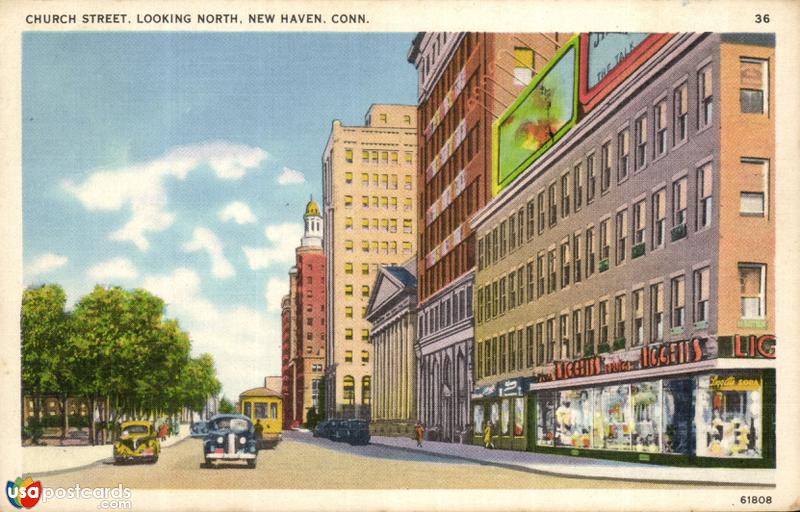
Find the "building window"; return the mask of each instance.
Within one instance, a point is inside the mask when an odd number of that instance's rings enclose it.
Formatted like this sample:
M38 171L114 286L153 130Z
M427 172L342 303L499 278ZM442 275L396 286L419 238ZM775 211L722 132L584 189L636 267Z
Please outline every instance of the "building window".
M368 163L369 161L369 151L365 150L363 150L362 153L362 163ZM364 178L363 178L365 174L362 174L362 182Z
M508 293L509 311L515 308L517 304L517 300L516 281L515 276L516 272L512 271L509 276L508 283Z
M507 304L506 287L506 283L507 279L505 275L499 279L499 314L501 315L505 313Z
M520 86L528 85L533 75L533 65L534 53L531 48L523 47L516 47L514 50L514 84Z
M477 323L482 323L483 319L484 298L483 297L483 288L479 288L477 291L477 314L476 319Z
M586 172L587 180L586 178L587 188L587 199L586 201L588 205L594 200L596 189L596 181L595 158L595 154L593 153L587 156L586 165Z
M603 348L599 351L607 351L608 349L609 338L608 327L608 300L600 301L598 310L599 318L599 345Z
M412 209L412 199L410 198L404 198L403 203L404 211L408 211ZM396 210L397 204L397 199L398 198L394 197L392 198L393 202L393 206Z
M582 239L581 233L574 233L572 241L572 253L574 260L574 282L577 283L582 280L582 258L583 250L581 245Z
M348 350L346 351L345 352L345 362L352 362L353 358L353 352L352 350Z
M369 264L365 263L362 263L361 266L361 271L362 275L368 275L369 273Z
M350 262L346 262L344 265L344 270L345 274L353 274L353 264Z
M370 291L370 287L367 285L362 285L361 289L362 297L369 297Z
M348 318L353 318L353 307L351 306L346 306L345 309L345 317Z
M535 204L533 198L527 202L527 239L529 241L533 238L534 234L535 226Z
M478 259L478 269L481 270L484 268L484 238L479 238L477 247Z
M707 227L711 224L712 208L712 168L710 163L697 169L697 210L696 231Z
M744 216L766 216L768 205L769 165L767 160L749 159L741 159L742 171L741 181L744 190L740 192L740 214Z
M351 217L346 217L345 220L345 229L348 230L352 230L353 226L353 218Z
M404 219L403 222L403 232L406 233L411 233L413 230L412 219Z
M362 241L362 252L367 253L369 252L370 248L369 241Z
M671 296L672 328L682 328L685 324L685 290L684 275L671 279Z
M353 329L351 328L346 328L345 331L345 339L348 340L352 340L353 338Z
M540 298L544 296L545 292L545 280L546 280L544 272L544 259L545 257L543 252L540 252L537 256L537 275L538 279L537 288L537 296Z
M413 177L410 175L405 175L404 178L404 189L409 190L413 189L412 188L413 181Z
M561 215L563 219L568 216L570 212L570 179L569 172L561 176Z
M627 128L618 134L618 157L617 178L618 182L622 181L627 178L629 169L630 136L629 129Z
M556 252L554 248L548 252L548 259L547 263L548 267L548 293L552 293L556 291L557 287L557 281L556 258Z
M616 263L620 264L625 261L626 257L628 228L627 215L627 209L616 213Z
M663 100L655 106L654 114L655 120L655 144L654 153L656 158L660 157L666 152L667 146L667 104L666 100Z
M507 242L506 234L507 230L507 223L505 220L500 223L499 230L499 254L500 258L504 258L506 253L507 246L506 242Z
M605 260L608 260L610 253L609 229L610 219L604 219L600 224L599 234L600 252L600 261ZM606 261L606 265L609 263Z
M371 401L371 376L363 376L361 384L361 390L362 404L369 405Z
M647 119L646 114L638 118L635 122L636 151L635 156L635 166L636 170L643 168L646 163L647 132Z
M524 236L524 219L525 213L523 208L519 208L517 215L517 243L519 247L523 244Z
M566 359L570 357L569 352L570 341L568 324L569 318L569 314L561 314L559 317L559 328L560 346L559 344L557 355L559 359Z
M658 283L650 286L650 307L651 317L650 321L651 331L650 335L653 342L655 342L663 340L663 310L664 306L663 283Z
M362 350L361 353L361 362L364 363L368 363L369 361L369 352L365 350Z
M572 341L573 345L573 357L581 357L583 354L583 335L582 312L579 308L572 312L572 333L573 337Z
M516 347L516 340L515 331L511 330L508 334L508 371L513 372L516 368L516 358L517 354Z
M625 327L626 313L626 295L620 295L615 298L615 332L614 349L624 348L624 345L620 346L618 344L624 344L624 341L619 342L620 339L624 340L626 335Z
M343 378L343 398L345 402L352 405L355 400L355 396L354 387L355 381L353 377L348 375ZM350 357L352 361L352 352L350 352Z
M498 292L498 282L494 281L492 284L492 317L496 317L498 314L499 299L500 300Z
M548 188L548 218L549 226L552 227L556 225L557 219L557 213L556 190L556 183L551 183Z
M345 295L348 296L352 296L353 294L353 285L351 284L346 284L345 287Z
M545 212L545 192L541 190L538 194L537 199L538 231L540 235L544 232L546 215Z
M687 180L685 177L678 180L673 183L673 226L675 227L686 224L687 216Z
M674 95L674 108L675 112L674 131L674 144L676 145L687 140L688 132L688 86L684 83L675 90Z
M751 263L740 263L738 266L740 285L740 317L743 319L763 319L765 314L766 265L763 264Z
M526 351L526 367L529 368L533 367L535 364L535 352L534 329L532 325L526 327L525 333Z
M653 249L655 249L663 246L665 242L666 200L666 193L663 189L653 194Z
M346 252L353 252L353 241L351 240L345 240L344 246Z
M546 322L547 362L552 362L554 357L556 339L554 329L555 331L555 318L549 318Z
M699 116L698 121L699 128L704 128L710 125L712 121L713 109L713 85L711 65L708 65L698 73Z
M353 161L353 150L351 149L345 149L345 159L347 162L352 163ZM350 180L346 182L350 183L352 180L352 173L346 173L350 175Z
M586 231L586 271L585 273L587 278L591 276L595 271L596 250L595 243L594 227L589 227Z
M709 268L705 267L694 272L694 322L708 322L710 288L710 284L709 280L710 274Z
M589 305L584 308L584 323L585 335L584 344L585 342L584 354L594 353L595 337L594 325L593 321L594 309L594 305Z
M644 325L643 318L644 318L643 289L640 289L632 291L633 326L633 332L632 345L639 345L643 343L644 339L644 334L643 329Z
M534 277L534 265L533 261L529 261L526 265L526 272L527 294L527 302L533 301L534 297L535 280Z
M573 183L574 189L573 193L574 201L574 205L573 210L577 212L582 206L583 186L583 182L584 178L582 173L581 164L574 165L573 174Z
M561 288L567 287L570 283L571 269L570 244L569 240L562 243L560 247L561 278Z
M388 122L387 114L385 113L380 113L379 116L380 121L385 124L386 123Z
M352 203L353 199L351 195L345 195L344 199L344 203L345 207L352 207Z
M345 175L345 183L347 184L351 184L353 180L353 173L351 172L346 172Z
M545 348L543 334L544 326L541 322L536 324L536 352L537 350L536 364L541 365L545 364Z
M740 105L742 113L757 113L762 114L767 112L768 99L766 93L768 89L768 63L766 60L747 58L740 58Z
M499 228L495 227L492 232L492 261L496 263L499 259L499 239L498 232Z
M509 252L513 251L516 247L517 244L516 219L515 215L512 214L508 219L509 241Z
M607 142L601 146L601 193L607 192L610 186L611 170L611 142Z

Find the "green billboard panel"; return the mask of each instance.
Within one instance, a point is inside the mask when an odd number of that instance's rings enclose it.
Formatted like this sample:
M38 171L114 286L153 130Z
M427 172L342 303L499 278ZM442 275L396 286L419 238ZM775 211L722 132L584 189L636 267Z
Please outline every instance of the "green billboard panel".
M575 124L577 116L578 37L568 42L532 80L515 101L493 125L493 176L492 185L493 195L496 195L545 152Z

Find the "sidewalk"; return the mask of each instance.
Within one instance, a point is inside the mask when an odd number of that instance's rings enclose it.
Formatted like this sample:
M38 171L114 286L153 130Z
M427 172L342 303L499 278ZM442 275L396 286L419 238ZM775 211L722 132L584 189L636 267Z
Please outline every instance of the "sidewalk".
M372 444L392 447L446 457L458 458L501 467L559 476L590 478L600 480L604 479L705 484L744 485L775 485L775 469L708 468L663 466L651 464L640 464L607 460L506 450L488 450L481 446L439 442L424 441L421 448L416 446L416 441L410 438L374 436L370 439Z
M22 448L22 465L24 474L35 475L87 466L103 460L112 458L113 444L95 446L27 446ZM169 437L161 443L162 448L168 447L188 437L190 433L190 425L181 423L179 435Z

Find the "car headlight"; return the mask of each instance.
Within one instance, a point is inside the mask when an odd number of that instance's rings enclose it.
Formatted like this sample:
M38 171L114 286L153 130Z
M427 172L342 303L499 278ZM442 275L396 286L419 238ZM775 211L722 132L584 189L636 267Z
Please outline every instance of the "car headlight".
M219 444L223 444L224 440L225 439L221 436L217 437L217 443Z
M241 444L245 444L247 440L245 440L247 439L243 436L239 438L239 443Z

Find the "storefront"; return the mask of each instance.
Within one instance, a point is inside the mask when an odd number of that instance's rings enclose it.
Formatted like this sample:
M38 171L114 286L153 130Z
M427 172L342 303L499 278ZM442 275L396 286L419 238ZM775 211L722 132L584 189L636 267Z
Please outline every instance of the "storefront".
M735 337L717 340L696 339L641 348L638 361L612 354L555 364L551 373L538 375L535 383L529 385L532 424L530 446L533 451L676 465L756 467L775 467L775 375L770 360L774 358L774 337ZM734 350L746 338L755 348L762 338L762 354Z
M529 378L516 378L507 380L475 389L471 396L473 435L473 444L483 444L486 425L490 425L493 445L499 449L526 450L529 437L527 423L528 406L525 392L535 380Z

